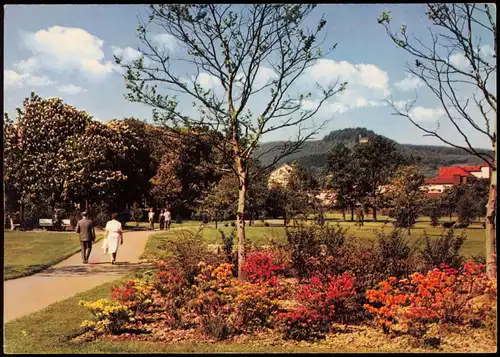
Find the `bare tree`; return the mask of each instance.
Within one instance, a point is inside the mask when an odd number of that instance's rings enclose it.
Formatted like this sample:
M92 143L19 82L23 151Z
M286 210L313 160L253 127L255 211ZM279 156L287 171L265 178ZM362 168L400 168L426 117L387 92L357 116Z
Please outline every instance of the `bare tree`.
M303 24L315 5L277 5L269 4L235 5L205 4L201 5L151 5L149 9L149 20L138 25L138 37L145 48L139 50L143 55L131 64L117 57L116 61L126 69L127 98L131 101L143 103L153 107L154 119L174 134L180 132L192 134L214 132L212 144L222 153L221 157L238 178L238 249L239 275L243 278L241 269L244 258L245 225L244 216L248 184L252 179L249 174L248 164L263 135L288 127L296 128L298 136L282 145L272 164L295 151L321 128L322 124L309 123L325 101L344 89L347 83L337 83L324 87L318 85L318 95L296 93L298 89L294 84L301 75L319 59L334 49L335 45L325 52L321 50L324 40L317 42L317 37L327 22L322 18L314 29L305 28ZM162 38L175 41L185 52L183 57L167 50L158 43L158 34L152 32L151 28L160 30ZM181 113L180 102L192 104L199 109L198 119ZM203 78L214 79L221 90L204 88L199 81ZM252 113L249 108L251 99L259 95L259 113ZM273 75L262 84L256 79L264 68ZM179 75L173 67L174 63L183 69L191 70L189 74ZM269 167L262 167L255 175L259 174ZM315 103L306 107L305 100Z
M393 114L405 117L428 136L436 138L449 145L463 150L482 159L491 168L489 195L486 218L486 257L488 265L488 276L496 277L495 262L496 232L495 227L497 184L497 129L496 118L497 108L496 85L496 58L497 54L496 39L496 22L492 13L491 5L485 4L459 3L451 4L427 4L427 15L432 25L428 28L431 40L430 45L413 35L410 40L404 24L398 32L392 32L389 25L391 19L389 12L384 12L378 19L379 23L383 24L390 38L400 47L414 57L415 64L406 64L407 71L422 81L438 100L444 111L445 118L461 137L461 142L449 140L440 128L439 124L434 128L426 127L415 119L412 108L417 99L403 108L397 106L393 100L388 101L394 110ZM491 145L493 153L473 147L468 134L471 130L481 134ZM480 32L490 39L492 46L483 44Z

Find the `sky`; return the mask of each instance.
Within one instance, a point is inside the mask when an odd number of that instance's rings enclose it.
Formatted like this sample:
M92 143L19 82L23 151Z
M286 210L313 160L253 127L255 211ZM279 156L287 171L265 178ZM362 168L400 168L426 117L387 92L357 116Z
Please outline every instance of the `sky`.
M119 67L115 64L113 55L121 55L125 59L135 59L139 42L136 33L139 15L147 19L148 9L143 5L6 5L4 11L4 110L14 118L16 107L22 106L23 99L33 91L43 97L62 97L65 102L87 112L100 121L132 117L152 122L151 107L127 101L125 83ZM464 144L459 135L447 122L443 109L423 83L405 72L405 61L415 61L392 42L376 18L385 10L391 11L393 29L404 23L408 31L426 40L428 21L423 4L324 4L317 6L306 22L314 27L322 16L327 20L324 31L327 45L338 44L335 49L309 69L297 81L295 89L309 89L316 82L327 84L337 79L348 82L346 90L325 102L313 119L315 123L326 122L325 127L314 137L319 140L333 130L351 127L364 127L401 143L441 145L439 140L427 137L406 118L392 115L393 111L383 100L392 98L399 106L418 97L411 114L423 126L434 128L439 121L443 135L456 144ZM158 46L183 57L182 46L165 33L157 32L154 37ZM292 127L264 135L263 142L292 138L297 129ZM204 73L195 78L201 85L220 94L221 88L208 73ZM465 130L474 147L490 148L487 139L474 130ZM260 93L248 105L257 114L268 97ZM196 115L192 108L192 100L183 97L178 106L189 115ZM259 77L263 84L273 78L273 72L267 67L259 69ZM488 55L494 43L484 34L484 52ZM185 67L177 65L176 70L186 78L194 78ZM316 105L318 96L304 103L304 108ZM453 59L458 63L461 59L457 56Z

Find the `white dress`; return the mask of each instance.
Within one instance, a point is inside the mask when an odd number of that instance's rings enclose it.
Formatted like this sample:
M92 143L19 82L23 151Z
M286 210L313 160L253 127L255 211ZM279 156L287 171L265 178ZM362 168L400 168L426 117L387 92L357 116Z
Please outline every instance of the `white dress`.
M122 227L120 222L116 220L112 220L107 222L105 229L107 233L107 236L103 243L103 248L105 252L110 254L112 253L116 253L120 244L120 234L122 231Z

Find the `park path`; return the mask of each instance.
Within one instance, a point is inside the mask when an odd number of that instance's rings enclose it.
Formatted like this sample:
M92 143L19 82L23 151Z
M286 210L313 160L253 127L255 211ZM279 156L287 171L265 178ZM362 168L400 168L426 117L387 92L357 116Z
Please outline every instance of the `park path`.
M81 260L81 251L65 260L39 273L26 277L4 281L4 323L40 310L54 303L68 298L102 284L117 279L141 265L139 259L145 248L149 235L159 232L153 231L124 232L124 244L119 247L116 264L111 266L109 256L104 254L101 248L102 240L94 244L88 264L83 264Z

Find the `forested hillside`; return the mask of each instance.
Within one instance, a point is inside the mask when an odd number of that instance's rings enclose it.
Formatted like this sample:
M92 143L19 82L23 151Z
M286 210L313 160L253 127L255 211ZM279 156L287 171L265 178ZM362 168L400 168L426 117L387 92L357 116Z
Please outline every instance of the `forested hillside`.
M374 132L365 128L349 128L333 131L327 135L321 140L307 142L300 151L293 154L280 161L279 163L288 162L295 160L301 165L311 170L317 175L321 173L326 164L327 153L338 143L342 142L348 146L355 145L359 136L368 137L381 136ZM427 177L431 177L438 174L439 167L443 166L466 165L478 165L483 163L480 159L474 156L470 155L459 149L443 146L417 145L402 144L396 143L399 150L406 154L418 155L422 159L420 164L423 174ZM268 142L263 144L256 153L256 156L263 152L269 150L273 147L278 146L281 142ZM265 165L271 163L276 151L272 151L261 157L261 162Z

